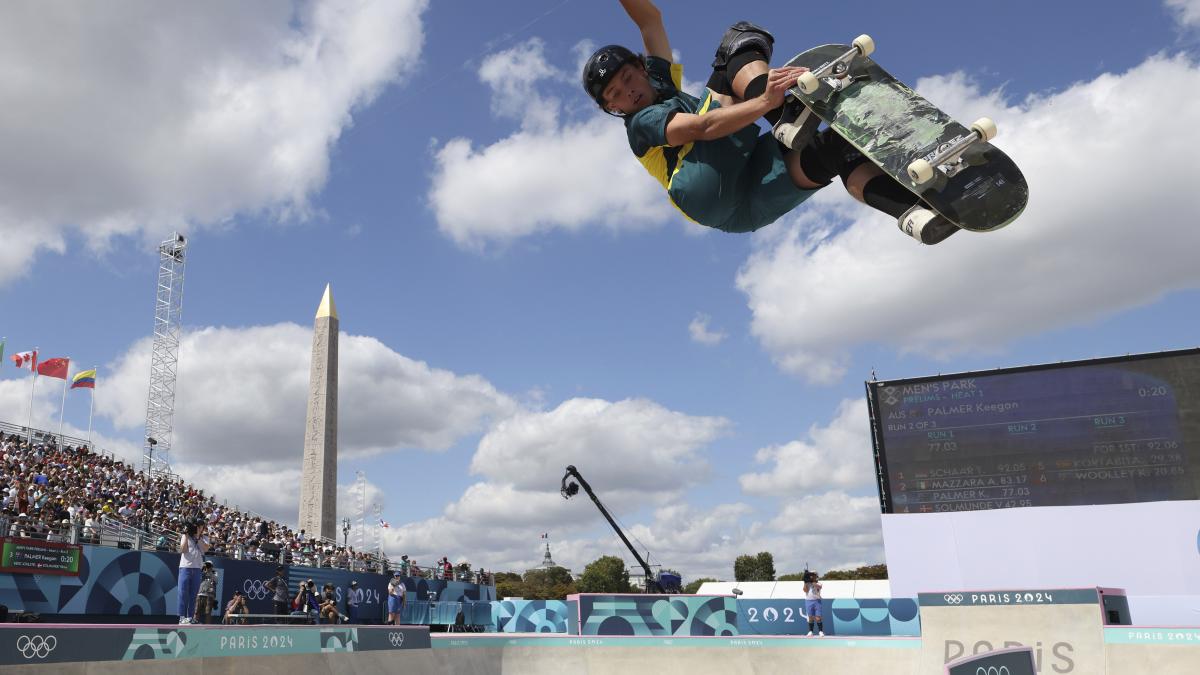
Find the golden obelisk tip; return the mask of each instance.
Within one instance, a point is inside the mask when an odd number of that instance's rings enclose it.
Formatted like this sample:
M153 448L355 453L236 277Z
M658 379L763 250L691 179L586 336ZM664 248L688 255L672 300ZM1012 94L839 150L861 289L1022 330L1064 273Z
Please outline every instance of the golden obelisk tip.
M331 287L328 283L316 314L316 318L320 318L329 317L337 319L338 317L331 291Z

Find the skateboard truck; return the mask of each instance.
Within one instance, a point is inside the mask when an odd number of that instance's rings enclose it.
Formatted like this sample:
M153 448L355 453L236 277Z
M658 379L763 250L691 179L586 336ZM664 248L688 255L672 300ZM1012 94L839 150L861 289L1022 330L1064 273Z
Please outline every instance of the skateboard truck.
M836 59L825 64L813 71L806 72L800 75L797 83L800 90L807 95L811 95L816 92L822 80L836 92L842 91L846 84L846 75L849 69L849 64L858 56L867 56L874 52L875 46L873 40L869 35L864 34L857 37L852 43L852 48Z
M964 167L962 155L970 146L979 141L986 142L994 138L997 133L996 125L990 118L982 117L971 124L971 132L949 143L945 144L933 153L910 163L907 168L907 174L915 186L922 186L933 180L936 169L948 177L952 177L961 171Z

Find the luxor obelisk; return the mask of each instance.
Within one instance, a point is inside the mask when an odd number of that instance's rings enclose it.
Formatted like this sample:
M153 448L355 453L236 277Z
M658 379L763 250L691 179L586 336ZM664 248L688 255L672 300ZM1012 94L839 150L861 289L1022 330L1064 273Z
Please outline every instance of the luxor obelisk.
M299 526L307 535L336 540L337 439L338 347L338 316L328 283L315 318L313 335L308 404L306 421L300 499Z

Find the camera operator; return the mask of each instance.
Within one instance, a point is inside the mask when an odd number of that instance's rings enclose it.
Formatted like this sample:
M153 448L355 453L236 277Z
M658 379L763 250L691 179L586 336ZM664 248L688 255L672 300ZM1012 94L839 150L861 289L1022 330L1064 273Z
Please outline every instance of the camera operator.
M819 636L824 636L821 612L821 590L823 585L819 583L817 572L806 570L804 574L804 590L806 598L805 605L809 628L808 637L813 636L814 626Z
M206 561L203 565L200 582L195 605L195 614L192 623L207 624L211 617L215 603L215 592L216 574L212 562Z
M297 617L311 618L310 610L315 608L315 601L313 597L314 585L313 581L310 579L300 583L298 592L292 604L292 616Z
M178 574L178 612L180 624L195 623L192 618L195 608L195 600L199 589L203 557L209 547L209 539L205 534L206 524L202 521L188 521L180 540L180 549L181 555Z
M246 597L241 590L234 590L233 599L226 605L223 621L226 624L231 624L238 623L245 624L246 620L242 615L248 614L248 608L246 604Z
M326 583L323 588L323 593L320 602L319 615L321 620L336 624L342 622L342 617L337 608L336 596L333 583Z

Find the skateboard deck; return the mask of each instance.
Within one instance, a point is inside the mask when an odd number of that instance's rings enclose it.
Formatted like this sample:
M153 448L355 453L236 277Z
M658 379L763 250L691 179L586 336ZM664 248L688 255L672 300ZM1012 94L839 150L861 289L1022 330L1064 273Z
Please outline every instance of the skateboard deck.
M824 79L812 94L805 94L799 86L791 88L788 94L799 100L880 168L927 202L931 207L964 230L985 231L999 229L1018 217L1028 202L1028 186L1019 168L1004 152L985 141L892 76L869 57L859 53L850 62L839 92ZM966 142L970 136L977 139L962 152L960 162L948 173L936 168L930 181L918 184L908 173L913 160L928 159L957 141ZM854 47L832 43L807 50L788 61L787 66L802 66L814 71L844 55Z

